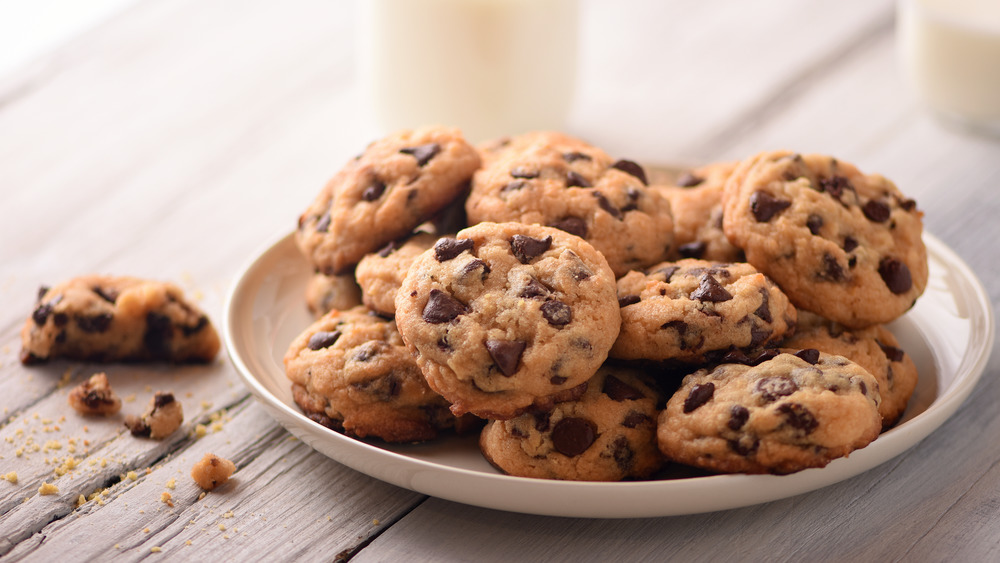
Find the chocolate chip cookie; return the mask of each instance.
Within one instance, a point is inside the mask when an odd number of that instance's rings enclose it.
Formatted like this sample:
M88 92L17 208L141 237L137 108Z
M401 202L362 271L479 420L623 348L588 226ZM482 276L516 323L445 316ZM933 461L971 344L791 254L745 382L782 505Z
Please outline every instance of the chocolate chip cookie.
M319 318L331 310L347 310L362 304L362 293L353 273L329 276L321 273L315 273L307 283L305 295L307 307L315 318Z
M393 241L375 253L366 255L359 263L356 269L357 282L361 287L364 304L370 309L380 314L392 317L395 313L395 296L410 266L415 258L433 246L439 237L425 232L419 232L404 241Z
M618 280L617 288L622 320L621 331L610 353L612 357L624 359L675 360L686 362L701 362L715 360L731 350L752 351L775 343L794 330L797 312L780 288L748 263L719 263L690 259L666 262L654 266L644 272L632 271Z
M530 407L544 409L559 401L580 396L583 384L601 367L621 325L613 274L605 259L588 242L554 228L516 223L482 223L461 231L453 238L443 238L413 262L396 297L396 317L402 337L415 355L429 386L451 402L454 414L470 412L485 418L510 419Z
M534 132L513 138L489 153L484 166L475 174L466 207L469 224L485 221L503 222L510 221L555 227L585 239L604 255L616 276L665 260L673 244L673 226L669 203L657 190L649 188L643 168L630 160L614 160L603 151L575 138L552 132Z
M416 226L430 218L460 196L466 193L468 182L480 163L477 151L466 142L458 130L441 127L430 127L411 131L407 130L397 132L370 145L361 155L347 163L327 184L307 210L300 216L296 236L298 246L318 270L327 274L340 274L346 272L366 254L375 252L387 244L412 232Z
M813 467L823 467L833 460L865 446L877 437L882 426L878 408L880 401L877 381L865 369L845 358L821 353L814 349L774 351L756 358L748 365L727 363L698 371L686 377L659 416L657 433L659 448L670 460L714 471L786 474Z
M347 311L332 311L312 324L292 342L284 358L287 377L292 381L293 398L306 415L317 423L359 438L376 437L388 442L413 442L433 439L442 431L456 426L457 419L450 413L447 402L427 386L413 358L401 340L394 321L371 314L363 306Z
M890 322L910 308L926 286L928 275L926 250L921 238L922 222L914 201L905 197L892 182L879 175L863 174L852 165L824 155L801 155L789 152L770 152L757 155L741 163L727 181L724 196L724 231L730 240L745 251L748 261L777 282L796 305L853 328Z
M723 215L722 194L726 181L739 162L734 161L711 164L688 171L676 179L675 185L658 186L660 192L670 201L674 224L676 255L681 258L693 258L721 262L741 262L746 260L742 250L731 243L723 231Z
M207 315L185 297L181 289L173 284L136 278L99 275L85 275L39 290L36 305L21 330L22 346L20 357L23 364L41 363L55 357L102 362L131 361L207 362L214 359L220 347L219 338Z
M793 348L816 348L825 353L843 356L857 363L874 376L879 385L881 400L879 411L883 421L883 429L887 429L896 423L903 414L918 381L917 368L910 356L901 349L895 336L884 326L878 325L862 329L849 329L812 313L801 311L796 334L782 345Z
M629 478L646 478L662 466L663 458L656 445L656 423L659 394L645 379L641 372L605 365L589 381L586 393L577 400L559 403L550 411L526 413L509 420L488 422L480 437L480 448L487 460L504 473L526 477L569 480L617 481Z

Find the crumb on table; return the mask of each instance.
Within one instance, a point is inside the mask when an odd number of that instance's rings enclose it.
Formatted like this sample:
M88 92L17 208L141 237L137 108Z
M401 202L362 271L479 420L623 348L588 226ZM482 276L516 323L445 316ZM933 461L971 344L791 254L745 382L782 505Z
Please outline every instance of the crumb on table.
M206 453L205 456L192 467L191 476L200 487L206 490L211 490L226 482L236 469L235 464L227 459L221 458L211 453Z

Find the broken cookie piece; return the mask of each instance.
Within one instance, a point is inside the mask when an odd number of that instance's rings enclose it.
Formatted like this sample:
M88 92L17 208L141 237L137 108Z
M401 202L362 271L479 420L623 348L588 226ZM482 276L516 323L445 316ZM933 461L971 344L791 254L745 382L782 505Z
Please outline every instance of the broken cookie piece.
M69 405L81 415L97 415L110 416L116 414L120 411L122 403L111 387L104 371L93 375L86 381L76 387L69 393L68 400Z
M172 284L129 277L88 275L74 278L50 288L42 287L39 291L35 307L22 328L22 348L20 358L23 364L37 364L56 357L101 362L130 361L208 362L214 359L220 347L219 337L205 313L185 298L180 288Z
M226 482L235 471L235 463L211 453L206 453L205 456L192 467L191 475L195 482L202 488L206 490L212 490Z
M181 403L175 399L172 393L166 392L156 392L144 413L140 417L133 415L126 416L125 425L134 436L145 437L156 439L165 438L174 432L183 423L183 411Z

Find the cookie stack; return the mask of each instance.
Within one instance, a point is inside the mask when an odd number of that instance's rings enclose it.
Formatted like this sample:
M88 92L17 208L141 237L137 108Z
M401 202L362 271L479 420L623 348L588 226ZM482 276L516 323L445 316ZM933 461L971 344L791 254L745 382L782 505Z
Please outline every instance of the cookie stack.
M919 210L889 181L828 157L777 152L696 169L666 185L651 184L642 166L560 133L536 132L471 147L454 128L433 127L396 133L374 143L337 173L299 219L296 242L316 271L305 296L317 320L293 341L284 359L296 403L314 421L356 437L398 442L430 440L447 431L479 431L482 454L506 474L552 479L611 480L650 478L669 461L721 472L786 473L821 466L869 443L900 418L916 383L916 368L883 324L903 314L923 291L928 274Z

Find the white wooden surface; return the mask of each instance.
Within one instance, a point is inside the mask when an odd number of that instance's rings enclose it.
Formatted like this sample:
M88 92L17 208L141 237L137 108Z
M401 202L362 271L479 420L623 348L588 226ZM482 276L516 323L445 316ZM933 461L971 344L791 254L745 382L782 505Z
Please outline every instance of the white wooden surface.
M995 353L976 391L959 413L914 449L858 477L812 493L749 508L692 516L636 520L581 520L502 513L429 498L379 482L326 459L290 437L249 396L224 356L212 365L182 368L57 362L27 369L18 363L19 333L38 286L92 271L171 279L198 296L217 326L222 323L222 302L236 272L264 242L292 228L299 212L337 167L379 133L368 124L353 57L353 3L342 1L239 2L145 0L13 74L0 75L0 453L0 474L16 471L18 483L0 482L0 555L3 561L148 557L299 560L641 560L997 560L1000 556L1000 357ZM1000 195L1000 143L947 129L924 113L897 73L891 0L600 2L584 2L581 72L569 130L622 157L665 163L730 159L773 148L826 152L892 178L925 209L927 228L966 258L986 285L995 305L1000 299ZM82 420L66 410L66 394L73 384L105 368L132 413L140 409L154 389L172 389L185 405L185 428L164 442L137 440L122 431L121 418ZM231 458L238 466L233 483L200 499L189 468L206 450ZM54 471L69 456L80 459L76 468L57 478ZM107 489L102 499L76 507L76 498ZM42 481L58 485L58 495L38 496ZM197 423L210 428L202 439L193 434ZM160 501L162 492L171 492L173 508Z

